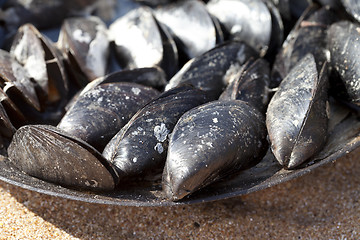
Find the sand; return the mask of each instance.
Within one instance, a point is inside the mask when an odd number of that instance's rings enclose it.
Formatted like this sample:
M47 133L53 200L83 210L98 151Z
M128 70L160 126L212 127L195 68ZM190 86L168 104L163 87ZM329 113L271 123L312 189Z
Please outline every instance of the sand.
M224 239L258 239L262 238L271 239L360 239L360 149L338 160L297 179L257 192L243 196L214 202L184 206L166 207L126 207L84 203L41 194L0 182L0 239Z

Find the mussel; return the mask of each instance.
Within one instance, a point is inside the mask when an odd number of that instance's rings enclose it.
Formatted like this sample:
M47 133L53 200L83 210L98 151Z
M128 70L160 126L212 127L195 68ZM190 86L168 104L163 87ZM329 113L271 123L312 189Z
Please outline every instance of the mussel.
M237 73L233 75L233 79L229 83L224 91L219 98L219 100L241 100L247 102L259 110L260 112L265 113L269 100L269 96L270 72L270 68L269 64L265 59L260 58L256 60L249 59L241 68Z
M124 82L130 82L154 88L158 90L162 90L167 83L165 74L161 68L157 67L151 67L147 68L138 68L130 70L124 70L113 72L102 77L97 78L88 84L80 91L80 95L93 88L101 84L109 83Z
M268 145L266 138L267 133L266 130L264 117L256 109L244 102L239 100L231 101L214 101L195 108L187 112L180 118L173 131L170 138L169 143L168 153L163 174L163 189L167 197L173 200L179 200L199 189L223 177L228 176L254 164L261 160L267 151Z
M17 128L28 123L28 120L21 111L15 104L7 95L1 88L0 90L0 99L1 107L3 107L6 113L10 120L12 125Z
M315 5L311 5L303 14L289 34L282 47L278 53L272 70L271 87L277 87L281 81L299 61L309 53L314 55L317 66L319 72L322 66L326 61L330 62L330 56L326 41L327 30L330 25L338 19L333 10L328 7L319 8Z
M309 53L295 66L280 84L279 88L272 98L267 109L266 122L272 151L279 163L286 168L292 169L300 165L310 158L322 149L327 139L328 123L329 116L327 105L328 97L327 93L328 87L327 67L325 63L318 74L314 57Z
M40 111L40 105L38 97L35 90L35 84L31 81L27 72L16 60L9 52L0 49L0 85L5 93L14 101L19 99L24 100L22 104L27 103L31 107L39 111Z
M59 25L67 17L78 15L87 15L94 11L98 5L96 0L90 0L86 1L78 0L55 0L49 1L35 0L30 2L22 1L5 1L0 4L2 4L1 8L3 12L1 16L1 20L5 22L6 26L10 31L15 30L22 25L28 23L32 23L38 28L43 28L55 27Z
M0 138L3 137L10 139L11 139L16 130L8 116L6 112L6 111L2 105L0 105Z
M79 139L73 137L58 129L51 126L43 125L26 125L17 130L8 149L9 159L17 168L32 176L57 184L68 187L99 191L110 190L114 189L117 182L117 175L113 168L96 150L86 143Z
M158 95L158 91L152 88L133 83L121 82L119 83L110 83L102 84L82 94L73 105L66 113L57 126L60 129L89 143L100 151L102 151L107 142L122 128L137 111L149 101Z
M186 55L190 59L198 56L206 52L215 47L217 41L216 36L216 30L211 17L205 7L204 3L200 1L177 1L170 4L158 6L155 10L155 16L158 21L168 27L179 47Z
M258 51L261 56L264 56L267 52L269 48L279 47L283 39L283 24L278 10L272 5L270 1L255 0L210 0L207 4L207 8L210 13L217 18L224 27L230 36L230 39L235 39L246 42L251 47Z
M123 16L110 25L109 30L109 37L114 43L114 47L116 52L116 56L123 68L130 69L150 67L158 66L163 68L169 77L172 77L178 69L178 55L176 46L174 41L166 29L159 24L154 17L151 9L146 7L138 7Z
M75 78L78 84L83 87L92 80L105 75L108 63L109 51L109 40L107 34L107 28L104 22L100 18L93 16L86 17L68 18L63 22L58 42L58 45L67 55L68 66Z
M226 86L226 73L233 74L232 67L237 67L243 64L251 57L257 57L258 55L256 51L243 42L235 41L231 41L219 45L198 57L191 60L170 80L165 89L168 90L185 83L190 84L208 93L209 97L214 100L218 98Z
M31 122L40 123L57 123L63 114L65 105L70 98L68 77L65 71L64 60L62 53L55 47L54 43L41 33L32 24L25 24L19 28L15 36L10 49L10 53L23 67L31 81L34 82L34 87L39 101L40 109L36 109L39 111L30 111L24 108L21 103L18 102L19 107L26 113L31 120Z
M345 86L348 95L353 103L360 105L360 62L358 58L358 55L360 47L359 39L360 35L359 30L360 24L352 23L348 21L341 21L336 23L332 24L328 32L328 36L327 40L329 49L331 54L331 63L337 73Z
M360 21L360 5L358 1L354 0L340 0L340 1L345 9L349 15L359 23Z
M113 138L104 149L103 156L115 166L118 171L120 179L122 179L151 173L153 175L162 171L167 153L168 139L175 125L180 117L187 111L208 101L205 93L191 86L186 85L166 91L158 97L150 102L135 114L130 120Z

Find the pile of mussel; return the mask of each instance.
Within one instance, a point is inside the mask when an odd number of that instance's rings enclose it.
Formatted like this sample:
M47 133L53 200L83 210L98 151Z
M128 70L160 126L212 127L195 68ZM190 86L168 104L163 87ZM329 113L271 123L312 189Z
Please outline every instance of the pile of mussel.
M340 123L348 114L357 114L360 100L360 4L354 1L340 0L327 1L255 0L166 0L150 1L144 0L94 1L25 1L9 0L1 1L0 100L0 120L1 146L4 154L15 167L29 175L52 183L71 188L96 191L119 191L134 183L140 185L148 181L161 181L164 196L175 202L214 182L237 174L258 164L269 150L284 169L302 168L323 148L332 129L333 109L334 104L348 110L335 120ZM54 28L59 38L51 38L46 28Z

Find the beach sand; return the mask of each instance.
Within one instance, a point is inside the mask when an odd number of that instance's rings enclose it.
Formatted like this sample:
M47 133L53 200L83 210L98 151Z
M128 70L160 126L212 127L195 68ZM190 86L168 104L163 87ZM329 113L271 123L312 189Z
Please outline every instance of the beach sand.
M309 174L282 184L260 191L243 196L214 202L183 206L167 207L132 207L92 204L54 197L34 192L10 185L0 181L0 239L225 239L329 239L360 239L360 148L333 163L328 164L315 170Z

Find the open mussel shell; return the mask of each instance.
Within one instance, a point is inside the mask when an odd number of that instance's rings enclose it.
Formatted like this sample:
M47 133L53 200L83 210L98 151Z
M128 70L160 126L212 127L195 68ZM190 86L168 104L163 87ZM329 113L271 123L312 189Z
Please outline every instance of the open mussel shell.
M84 86L90 81L105 75L107 67L109 54L109 42L107 34L107 29L105 23L100 18L93 16L87 17L77 17L67 19L63 22L58 42L58 46L67 54L68 66L78 82L79 86Z
M17 109L12 107L17 116L25 115L29 123L42 123L57 124L64 113L64 108L69 97L69 89L67 76L63 62L62 54L47 37L43 36L32 24L26 24L21 27L16 34L9 52L1 51L1 66L2 86L4 91ZM9 116L16 126L23 125L19 122L24 122L22 117L13 121L14 114L9 113Z
M64 107L65 103L68 99L69 90L67 74L65 73L64 58L61 52L57 49L52 41L42 34L31 24L25 24L18 29L18 31L13 40L10 52L15 58L24 68L27 72L29 77L35 81L36 92L39 98L42 109L47 110L46 108L55 106L59 108Z
M190 84L208 93L209 97L214 100L217 99L225 88L227 83L224 80L226 74L233 65L238 66L242 65L251 57L257 57L258 55L256 51L243 42L231 41L222 44L191 60L170 80L165 89L168 90L182 84Z
M6 94L14 101L19 100L19 99L23 100L23 106L25 102L31 107L39 111L40 111L40 104L35 90L35 86L31 80L27 72L16 60L12 55L6 51L0 49L0 84ZM20 107L21 103L17 106Z
M158 7L154 9L155 16L158 21L169 28L170 33L173 34L175 41L177 42L178 48L182 50L190 59L200 55L215 47L217 41L216 36L216 30L212 20L208 12L207 11L204 3L200 1L177 1L170 4L158 6Z
M328 96L327 95L328 88L327 67L325 63L319 75L316 68L316 64L313 56L308 54L295 66L281 83L277 91L272 98L267 109L266 122L272 151L280 164L289 169L295 168L310 158L322 149L327 138L328 124L329 113L327 107Z
M235 100L233 101L214 101L195 108L187 112L180 118L173 131L170 138L169 143L168 153L163 174L163 189L167 197L173 200L178 200L225 176L228 176L260 161L264 156L268 148L268 144L266 139L267 133L265 123L265 118L253 107L242 101Z
M148 175L154 175L162 172L166 157L169 137L174 127L178 120L184 113L193 108L206 102L207 100L205 93L191 86L184 85L170 90L163 93L158 97L150 102L135 114L130 120L112 139L106 146L103 152L103 156L117 168L120 179L136 176L143 176L145 172Z
M97 191L114 189L117 182L117 176L112 167L102 158L100 153L96 154L96 150L87 144L64 133L54 127L43 125L26 125L17 130L9 146L8 151L10 161L20 170L32 176L54 183L73 188L89 189Z
M17 33L14 38L10 51L10 52L15 58L25 69L28 73L29 77L33 79L41 90L42 95L47 96L48 94L48 79L46 70L45 53L43 49L42 44L38 36L38 32L33 25L27 24L20 27Z
M358 59L360 46L359 39L360 35L359 30L360 24L352 23L348 21L341 21L333 24L330 28L328 32L328 36L327 40L329 49L331 54L331 63L337 73L345 86L348 95L353 103L360 105L360 60Z
M112 83L102 84L88 91L81 95L63 117L58 125L58 128L89 143L101 152L107 143L129 120L135 113L149 101L158 95L158 91L152 88L133 83L119 82L121 83Z

